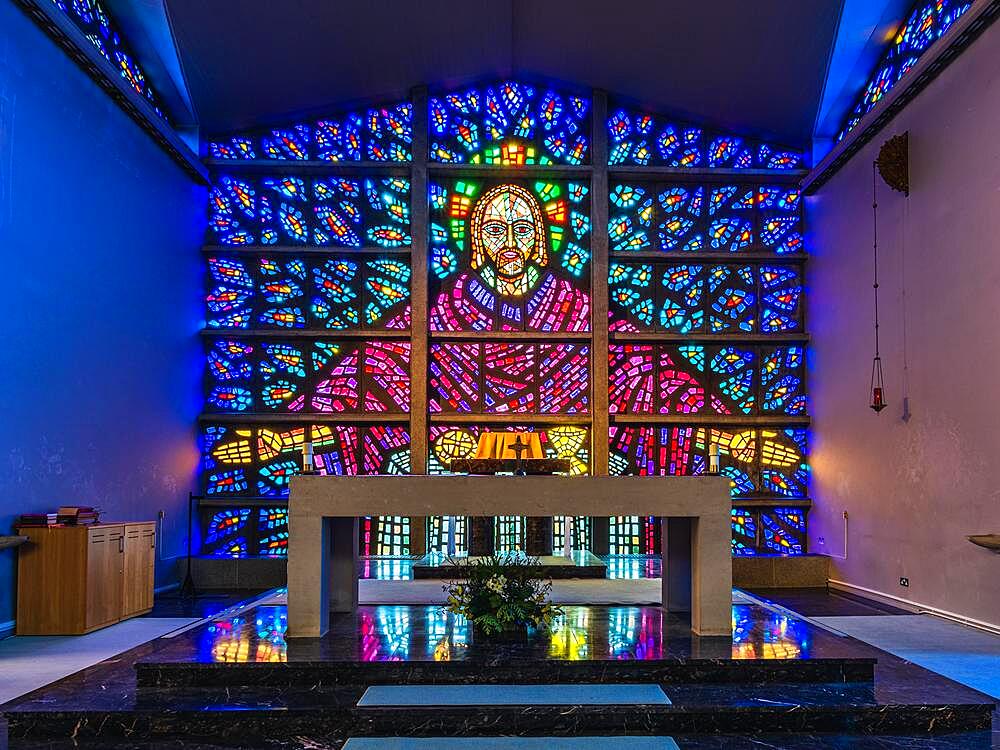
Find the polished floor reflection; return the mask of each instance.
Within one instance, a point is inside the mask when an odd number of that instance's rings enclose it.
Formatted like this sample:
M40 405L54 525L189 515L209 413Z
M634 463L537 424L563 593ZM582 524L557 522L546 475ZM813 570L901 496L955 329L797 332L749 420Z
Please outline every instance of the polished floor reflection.
M504 647L532 658L575 661L582 660L660 659L682 655L696 646L697 653L718 658L745 659L809 659L811 635L808 623L746 603L732 606L733 639L699 638L692 636L685 622L654 607L603 607L567 606L549 630L530 631L528 644ZM492 646L472 644L467 619L436 606L378 606L360 608L354 620L352 615L333 616L331 633L322 641L330 658L361 661L444 661L475 658L478 652L488 653ZM200 633L195 660L203 662L280 662L289 660L286 606L261 606L241 615L214 620ZM298 645L315 656L316 644L299 640L290 641L293 656Z
M599 559L607 564L606 577L610 579L634 579L659 578L662 574L661 560L659 555L599 555ZM413 565L425 557L391 556L373 557L361 558L358 568L359 577L363 579L392 580L413 580ZM584 551L576 550L573 554L580 565L583 561ZM448 556L437 552L442 563Z
M777 747L988 748L991 705L984 696L852 638L839 636L785 610L763 607L734 592L731 637L698 637L684 618L649 606L568 606L551 631L531 632L527 644L477 644L466 621L435 606L364 606L355 613L332 616L330 633L321 638L286 639L287 613L279 590L247 608L220 614L186 632L153 641L26 696L5 707L13 747L54 747L48 742L68 738L84 747L198 747L199 741L247 748L247 737L257 737L255 748L336 748L349 736L489 734L502 726L505 734L560 736L612 735L641 733L674 735L682 748ZM368 685L487 685L550 684L659 684L671 704L662 706L537 706L415 707L400 712L357 705ZM919 745L919 736L933 731L933 741Z

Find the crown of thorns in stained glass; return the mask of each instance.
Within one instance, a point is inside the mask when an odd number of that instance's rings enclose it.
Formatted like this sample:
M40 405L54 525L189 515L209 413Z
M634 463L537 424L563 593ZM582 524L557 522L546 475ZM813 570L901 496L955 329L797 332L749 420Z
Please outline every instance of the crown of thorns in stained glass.
M472 89L431 97L429 101L430 160L440 162L517 166L527 164L581 164L589 160L589 99L516 82L508 81L498 85Z
M666 166L680 168L770 169L781 170L799 168L803 163L803 155L799 152L763 142L732 135L708 131L697 125L686 124L648 113L621 108L612 111L607 121L609 141L609 165L629 164L643 166Z
M271 159L276 160L344 162L374 161L379 162L410 162L411 156L413 108L411 103L405 102L325 118L282 128L250 132L209 140L209 152L213 158L232 160Z
M933 43L950 29L955 22L971 7L972 3L952 0L919 0L913 7L905 23L900 26L888 48L873 71L837 137L837 141L841 140L856 126L863 116L873 109L898 82L904 77Z

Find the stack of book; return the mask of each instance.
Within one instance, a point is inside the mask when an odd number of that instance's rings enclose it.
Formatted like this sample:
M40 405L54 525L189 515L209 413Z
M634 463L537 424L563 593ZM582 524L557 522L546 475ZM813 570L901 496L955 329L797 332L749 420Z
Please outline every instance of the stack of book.
M99 511L89 506L61 506L57 512L57 516L59 524L74 525L83 525L94 524L98 522Z
M98 523L100 511L90 506L63 506L53 513L32 513L20 515L14 525L19 528L38 527L46 527L64 525L89 525Z
M36 513L34 514L23 514L19 516L15 524L15 528L40 527L54 526L59 524L58 513Z

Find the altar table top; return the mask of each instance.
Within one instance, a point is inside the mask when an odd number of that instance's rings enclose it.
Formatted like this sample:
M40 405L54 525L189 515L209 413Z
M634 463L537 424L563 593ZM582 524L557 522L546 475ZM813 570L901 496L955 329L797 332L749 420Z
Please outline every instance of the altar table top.
M641 515L680 517L698 517L723 512L728 520L731 505L729 478L717 476L681 477L606 477L437 475L382 475L378 476L295 476L290 479L290 513L304 516L341 517L377 515L402 515L406 516L451 515L485 516L508 515L543 516L557 515L592 516Z

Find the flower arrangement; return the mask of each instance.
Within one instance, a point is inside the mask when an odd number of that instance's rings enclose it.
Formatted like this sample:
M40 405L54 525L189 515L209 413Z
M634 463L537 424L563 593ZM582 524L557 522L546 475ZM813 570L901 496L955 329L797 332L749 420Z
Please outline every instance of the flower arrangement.
M550 602L551 582L542 579L538 560L510 554L494 555L456 564L463 572L462 579L450 581L443 587L448 596L446 608L449 612L465 616L475 631L489 637L525 630L527 626L547 627L562 611Z

